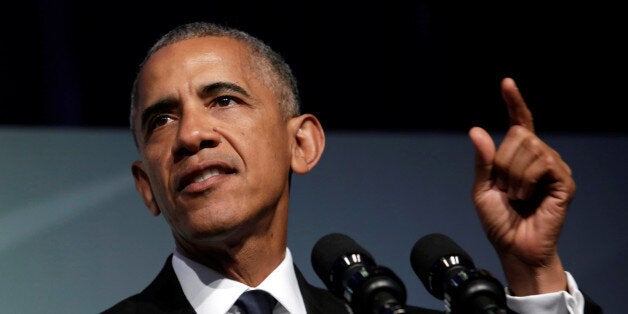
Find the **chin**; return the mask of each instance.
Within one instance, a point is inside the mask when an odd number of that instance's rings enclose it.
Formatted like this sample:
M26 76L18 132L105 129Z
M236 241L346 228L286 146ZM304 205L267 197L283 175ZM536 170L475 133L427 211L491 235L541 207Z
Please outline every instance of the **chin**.
M218 245L232 245L239 242L244 235L242 226L238 225L218 225L212 224L212 226L196 226L191 230L195 230L188 233L188 241L199 245L211 245L209 246Z

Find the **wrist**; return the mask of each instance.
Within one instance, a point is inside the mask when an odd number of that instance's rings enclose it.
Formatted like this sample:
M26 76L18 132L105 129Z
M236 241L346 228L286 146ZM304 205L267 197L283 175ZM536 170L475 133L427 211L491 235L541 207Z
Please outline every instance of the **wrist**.
M504 256L500 258L510 294L514 296L524 296L542 294L560 291L568 291L567 278L559 256L555 255L544 264L534 265L524 262L513 256Z

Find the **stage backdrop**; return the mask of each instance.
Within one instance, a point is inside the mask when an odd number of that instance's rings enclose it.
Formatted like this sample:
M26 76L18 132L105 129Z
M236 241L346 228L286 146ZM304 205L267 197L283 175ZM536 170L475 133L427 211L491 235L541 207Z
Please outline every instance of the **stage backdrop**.
M173 242L163 217L152 217L135 191L129 165L138 157L130 134L124 129L2 128L0 133L0 305L3 313L98 313L123 298L141 290L151 281L173 249ZM329 132L322 162L309 174L294 177L288 242L296 262L309 280L322 288L322 282L313 271L310 261L311 248L319 238L331 232L345 232L373 254L378 264L392 268L403 280L408 292L408 303L439 309L443 309L443 302L429 295L411 268L409 258L412 245L422 236L434 232L446 233L472 256L477 267L489 270L504 282L496 256L481 229L470 199L474 150L465 133L355 133ZM628 251L628 192L628 135L541 134L571 165L578 187L560 242L560 253L565 266L575 277L581 289L598 301L608 313L620 313L625 305Z

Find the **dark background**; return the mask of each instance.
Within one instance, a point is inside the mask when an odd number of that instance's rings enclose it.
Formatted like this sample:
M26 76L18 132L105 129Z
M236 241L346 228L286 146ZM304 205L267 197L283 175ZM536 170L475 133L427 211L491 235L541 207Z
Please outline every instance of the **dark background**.
M53 1L14 1L0 11L0 26L3 32L0 47L0 98L3 102L0 125L95 127L126 127L130 87L139 63L150 45L161 35L178 24L199 20L217 21L241 28L263 39L280 52L293 67L300 84L304 111L317 114L327 130L367 130L406 131L425 130L463 132L476 123L492 130L504 130L508 121L507 113L499 95L499 81L505 74L515 78L535 116L537 130L555 132L627 132L628 124L624 122L626 80L623 76L626 37L620 9L590 2L561 4L511 2L498 4L458 3L427 1L342 2L338 1L263 1Z

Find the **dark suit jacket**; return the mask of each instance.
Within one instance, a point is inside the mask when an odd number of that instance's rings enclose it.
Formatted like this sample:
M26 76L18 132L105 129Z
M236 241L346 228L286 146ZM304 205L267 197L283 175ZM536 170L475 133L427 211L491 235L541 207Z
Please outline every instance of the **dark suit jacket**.
M175 314L195 314L194 310L187 300L177 278L171 263L172 254L167 259L162 269L155 279L142 291L123 300L102 312L102 314L126 313ZM304 300L307 313L320 314L350 313L350 310L344 301L336 297L327 290L309 284L295 265L295 270L299 286ZM440 313L439 311L425 310L414 307L410 313L419 313L423 314Z
M195 314L194 310L187 300L177 278L171 263L172 255L170 255L158 275L144 290L121 301L100 313L103 314L128 314L133 313L138 314L142 313L151 314ZM295 270L298 282L308 314L347 314L352 313L345 302L327 290L309 284L295 264ZM602 313L602 309L585 295L585 314ZM407 313L424 314L441 314L441 311L411 306L407 306Z

